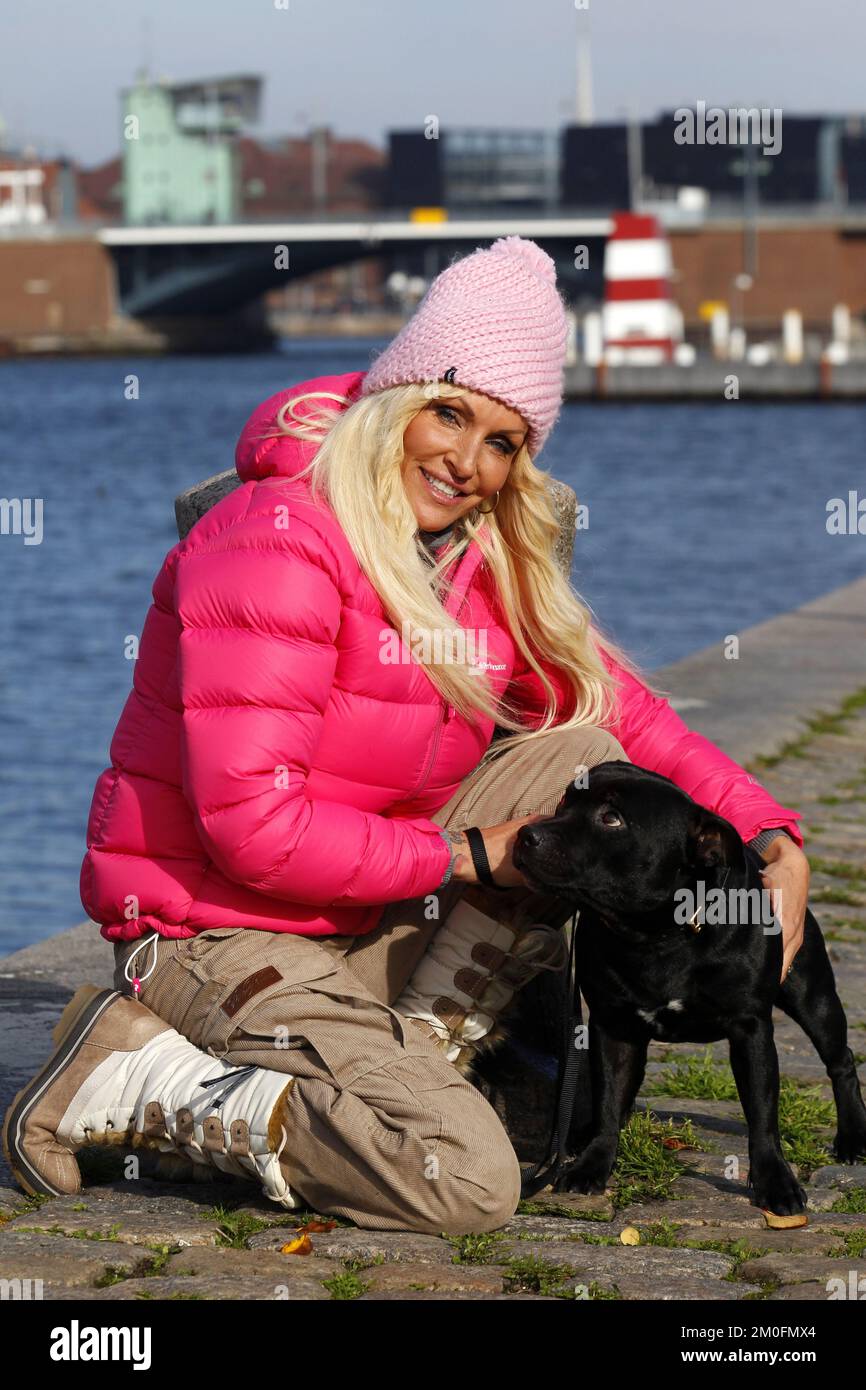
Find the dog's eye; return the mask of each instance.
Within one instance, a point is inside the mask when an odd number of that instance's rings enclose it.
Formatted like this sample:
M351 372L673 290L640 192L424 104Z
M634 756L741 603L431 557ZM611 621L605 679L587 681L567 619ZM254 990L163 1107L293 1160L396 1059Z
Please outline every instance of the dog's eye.
M601 811L599 818L602 824L609 827L616 827L620 826L624 823L618 812L610 808Z

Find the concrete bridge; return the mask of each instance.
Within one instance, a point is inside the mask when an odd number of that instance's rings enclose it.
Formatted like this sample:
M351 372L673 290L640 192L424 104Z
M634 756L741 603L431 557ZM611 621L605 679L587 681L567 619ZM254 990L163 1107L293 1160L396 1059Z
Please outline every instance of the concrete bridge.
M501 236L518 235L537 241L557 260L565 283L574 258L573 245L606 239L613 224L609 216L524 216L435 221L383 218L176 226L137 226L102 228L97 237L116 259L120 310L135 318L232 315L260 298L266 291L317 272L352 263L363 257L406 254L436 246L445 258ZM282 262L277 254L285 246Z

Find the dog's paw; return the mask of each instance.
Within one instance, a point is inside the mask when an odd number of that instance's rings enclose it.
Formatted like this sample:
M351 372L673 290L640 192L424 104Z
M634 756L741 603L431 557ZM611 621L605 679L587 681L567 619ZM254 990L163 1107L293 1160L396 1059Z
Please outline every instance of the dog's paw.
M833 1146L833 1151L837 1162L848 1164L854 1163L866 1156L866 1128L858 1128L854 1129L839 1130L836 1135Z
M610 1176L611 1166L608 1162L598 1158L587 1160L581 1157L567 1163L559 1174L553 1185L553 1192L568 1192L586 1195L596 1195L604 1193Z
M807 1195L789 1167L785 1164L766 1170L756 1177L750 1176L754 1205L780 1216L794 1215L806 1210Z

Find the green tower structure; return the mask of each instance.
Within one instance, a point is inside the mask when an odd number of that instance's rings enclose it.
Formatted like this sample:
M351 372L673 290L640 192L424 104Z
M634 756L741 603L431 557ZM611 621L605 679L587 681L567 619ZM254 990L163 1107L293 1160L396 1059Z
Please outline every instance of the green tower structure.
M237 220L241 211L239 156L236 138L245 127L258 119L262 79L245 75L214 78L191 82L152 81L141 72L133 86L122 90L123 205L125 223L132 225L227 223Z

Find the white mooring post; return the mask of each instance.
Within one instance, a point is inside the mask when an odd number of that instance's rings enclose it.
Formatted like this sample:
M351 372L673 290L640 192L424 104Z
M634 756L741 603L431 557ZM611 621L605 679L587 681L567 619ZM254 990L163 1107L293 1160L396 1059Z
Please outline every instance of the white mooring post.
M603 359L602 314L596 311L590 311L583 318L583 357L585 364L596 368Z
M803 362L803 328L802 315L799 310L789 309L783 315L782 325L783 355L785 362L793 364Z
M713 355L717 359L724 359L729 355L730 315L727 306L719 304L714 308L710 318L710 338Z
M737 326L730 330L728 341L728 354L729 360L744 360L746 353L746 348L747 342L745 330L741 327Z
M849 306L845 304L836 304L832 312L832 337L834 342L847 345L850 343L851 333L851 316Z

